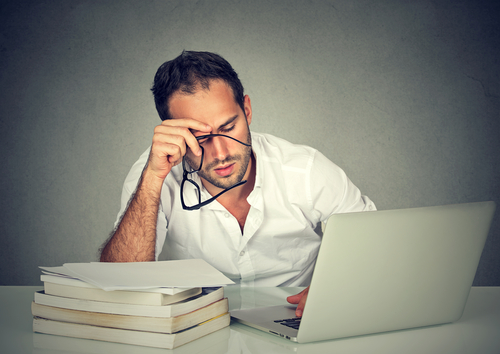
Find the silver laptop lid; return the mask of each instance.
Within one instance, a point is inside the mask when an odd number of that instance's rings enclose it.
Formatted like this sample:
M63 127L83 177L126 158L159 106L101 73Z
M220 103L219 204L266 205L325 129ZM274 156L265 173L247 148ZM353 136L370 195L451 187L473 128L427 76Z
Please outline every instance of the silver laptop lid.
M495 207L494 202L484 202L432 207L334 215L328 220L298 335L298 342L309 342L452 322L461 317L487 236Z

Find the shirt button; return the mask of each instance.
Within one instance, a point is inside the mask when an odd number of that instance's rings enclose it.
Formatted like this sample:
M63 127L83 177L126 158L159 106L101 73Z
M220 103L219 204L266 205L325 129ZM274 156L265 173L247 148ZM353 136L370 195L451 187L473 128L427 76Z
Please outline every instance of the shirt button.
M223 215L227 218L229 218L230 214L229 216L229 213L226 213Z
M241 251L239 255L242 256L244 256L245 252L246 251Z

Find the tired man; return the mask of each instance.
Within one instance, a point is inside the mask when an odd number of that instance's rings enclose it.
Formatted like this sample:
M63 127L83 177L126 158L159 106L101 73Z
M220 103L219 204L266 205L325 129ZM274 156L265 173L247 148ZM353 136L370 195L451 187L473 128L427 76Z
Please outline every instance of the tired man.
M249 128L253 118L250 98L245 94L238 76L229 63L216 53L184 51L180 56L163 64L156 73L152 89L157 110L163 122L155 128L151 146L133 166L124 184L120 216L113 233L101 253L101 261L125 262L130 261L155 261L163 249L168 259L202 258L241 286L307 286L310 281L321 239L315 231L316 226L335 213L375 210L375 206L370 199L362 195L341 169L312 147L296 145L271 135L251 132ZM301 315L308 289L303 293L289 298L290 302L299 304L297 314Z

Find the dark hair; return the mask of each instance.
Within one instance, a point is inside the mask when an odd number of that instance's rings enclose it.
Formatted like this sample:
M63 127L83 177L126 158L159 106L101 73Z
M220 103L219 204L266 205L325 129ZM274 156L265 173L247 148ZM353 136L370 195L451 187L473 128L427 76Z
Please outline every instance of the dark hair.
M236 103L244 110L244 90L237 74L229 63L218 54L207 52L183 51L178 57L161 65L156 73L151 91L153 92L154 99L157 111L162 121L168 119L172 118L169 111L168 101L173 94L178 91L187 94L194 94L199 87L209 90L210 80L223 80L231 89Z

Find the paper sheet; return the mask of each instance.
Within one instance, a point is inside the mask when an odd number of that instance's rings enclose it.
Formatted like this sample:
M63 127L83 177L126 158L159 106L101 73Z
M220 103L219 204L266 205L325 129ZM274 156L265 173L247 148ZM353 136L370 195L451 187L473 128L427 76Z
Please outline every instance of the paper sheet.
M103 262L87 263L68 263L64 264L64 268L68 271L66 275L71 275L107 291L116 290L148 289L160 287L174 287L183 288L220 286L234 283L219 271L205 261L200 259L148 262L114 263Z
M77 275L76 274L71 272L66 268L63 266L49 267L39 266L43 273L49 275L55 275L69 278L78 279Z
M45 282L46 281L58 284L76 286L99 288L95 285L87 282L80 279L77 274L71 272L63 266L55 267L47 267L39 266L40 269L42 269L42 273L41 280ZM165 294L172 295L179 293L187 289L188 288L166 287L160 287L156 288L148 288L146 292L153 292ZM145 289L129 289L126 291L139 291L137 292L145 291ZM80 284L76 285L71 281L75 281L84 284L82 285ZM51 278L44 278L44 276L48 276Z

